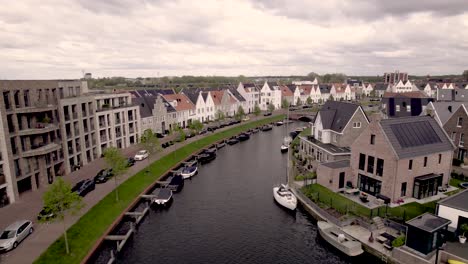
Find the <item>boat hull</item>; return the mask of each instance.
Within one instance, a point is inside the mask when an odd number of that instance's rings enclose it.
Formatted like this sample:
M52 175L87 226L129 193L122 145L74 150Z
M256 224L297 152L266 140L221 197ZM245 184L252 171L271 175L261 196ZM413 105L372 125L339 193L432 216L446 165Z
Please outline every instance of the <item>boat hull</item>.
M287 147L283 145L282 144L280 151L281 149L281 153L287 153L288 151L288 147Z
M357 256L363 253L362 246L360 242L346 235L337 227L327 222L323 221L319 221L317 222L319 233L323 239L336 248L345 254L352 257ZM343 234L343 238L346 240L340 242L336 234Z
M195 170L191 172L186 173L184 172L181 173L181 176L185 179L187 179L193 177L198 172L198 168L195 168Z
M276 202L282 206L290 210L295 210L297 207L297 199L295 199L295 195L292 202L288 202L288 200L278 194L279 187L274 187L273 190L273 195Z

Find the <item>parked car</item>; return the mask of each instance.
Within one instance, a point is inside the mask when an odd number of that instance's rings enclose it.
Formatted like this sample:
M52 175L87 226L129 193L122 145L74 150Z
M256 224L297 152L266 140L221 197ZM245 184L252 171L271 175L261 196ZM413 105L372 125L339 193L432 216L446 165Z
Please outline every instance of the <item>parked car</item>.
M137 152L134 158L136 161L140 161L145 159L148 158L149 154L150 153L146 150L139 150L141 151Z
M273 114L271 112L268 112L264 113L264 116L270 116Z
M199 135L201 135L207 133L207 130L206 129L202 129L199 133Z
M155 133L156 137L159 138L163 138L166 136L163 134L159 133Z
M113 175L112 169L104 169L100 171L99 171L97 175L94 178L94 182L98 184L100 183L104 183L108 181Z
M37 219L38 221L43 220L47 221L56 217L57 216L48 209L49 208L44 207L39 213L37 217Z
M72 192L77 192L80 196L84 197L84 196L95 189L95 184L94 180L90 179L86 179L79 182L72 188Z
M135 159L133 157L129 157L127 160L127 167L129 167L134 166L135 162Z
M33 233L34 229L33 228L33 222L26 220L21 220L13 223L9 226L1 233L0 238L0 251L6 251L14 249L28 236Z

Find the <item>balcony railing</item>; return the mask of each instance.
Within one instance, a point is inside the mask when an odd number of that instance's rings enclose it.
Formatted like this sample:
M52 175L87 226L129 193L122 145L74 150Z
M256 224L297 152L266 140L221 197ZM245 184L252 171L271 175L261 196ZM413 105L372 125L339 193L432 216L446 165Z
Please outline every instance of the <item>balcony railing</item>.
M102 136L100 137L101 141L102 142L107 141L107 137L106 136Z
M40 134L49 132L53 130L58 129L58 123L54 123L56 122L52 123L36 123L36 125L34 127L30 128L20 129L18 132L19 135L23 135Z
M28 157L33 156L44 155L53 151L60 149L61 145L62 144L58 141L53 141L49 143L41 143L33 145L32 145L30 150L27 150L23 152L23 157Z
M73 114L73 118L76 119L78 118L78 113L74 112Z

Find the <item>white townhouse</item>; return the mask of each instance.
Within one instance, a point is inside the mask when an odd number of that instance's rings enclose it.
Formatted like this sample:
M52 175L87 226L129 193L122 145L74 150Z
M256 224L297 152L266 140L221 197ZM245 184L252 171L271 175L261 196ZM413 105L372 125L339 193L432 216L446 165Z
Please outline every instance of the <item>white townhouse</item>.
M240 94L246 100L244 104L245 105L244 109L246 113L253 113L256 104L260 105L260 90L255 83L248 83L242 84L244 83L240 82L237 88L237 90Z
M193 119L195 119L201 122L205 122L214 118L212 118L214 111L214 105L212 101L211 97L208 92L198 90L192 91L186 90L182 92L191 102L195 106L194 111L194 115Z
M362 92L365 96L370 96L372 92L374 89L374 88L370 82L368 85L367 83L367 87L364 83L363 87Z
M300 99L301 94L300 90L300 86L296 85L294 89L293 96L293 100L292 105L296 105L297 104L297 100Z
M423 92L424 90L424 92L427 96L435 98L436 96L436 94L437 90L435 86L431 86L430 82L429 84L428 82L424 87Z
M176 118L174 123L183 128L187 127L191 124L192 120L196 119L196 110L195 106L187 96L182 93L177 94L170 94L162 95L167 102L176 110Z
M268 106L269 104L273 104L277 110L281 108L281 89L280 89L278 84L269 82L265 82L263 86L260 91L261 101L260 106L261 110L268 110Z
M392 85L389 86L387 90L388 92L399 93L410 92L414 91L418 91L417 87L415 86L408 80L405 82L404 83L401 79L398 83L392 86Z
M355 100L356 96L354 86L353 88L348 84L334 83L336 84L333 84L330 90L330 95L336 100L344 100L346 101Z

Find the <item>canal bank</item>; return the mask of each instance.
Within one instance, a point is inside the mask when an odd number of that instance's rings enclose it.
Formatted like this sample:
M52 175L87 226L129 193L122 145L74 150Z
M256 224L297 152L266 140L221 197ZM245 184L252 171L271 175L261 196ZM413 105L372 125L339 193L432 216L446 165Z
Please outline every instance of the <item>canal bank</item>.
M272 194L272 185L286 180L286 155L279 153L286 126L274 127L272 131L262 132L251 135L250 139L232 146L227 146L219 150L215 160L199 168L199 174L186 182L182 192L175 194L171 208L151 210L117 258L118 263L259 263L358 263L368 261L368 255L353 259L341 254L318 237L315 222L304 210L300 209L293 213L285 210L275 203ZM106 258L95 260L95 263L106 263ZM115 233L126 232L125 227Z
M258 122L270 122L276 118L282 118L277 116L272 119L266 119L262 117L258 120L253 121L235 126L222 129L220 133L208 134L203 138L198 140L196 144L192 144L195 139L193 138L186 142L181 143L164 150L162 153L166 153L179 147L177 150L165 155L159 159L152 164L149 175L144 173L145 169L136 174L137 177L132 176L122 183L119 189L121 201L116 204L112 193L109 193L98 202L90 205L89 207L93 206L80 218L75 217L75 224L69 228L68 232L72 254L68 255L65 254L63 244L63 238L56 241L36 261L36 263L79 263L86 255L92 246L114 221L142 191L173 165L182 159L183 155L188 155L200 148L224 137L228 137L233 133L237 133L241 130L253 126Z

